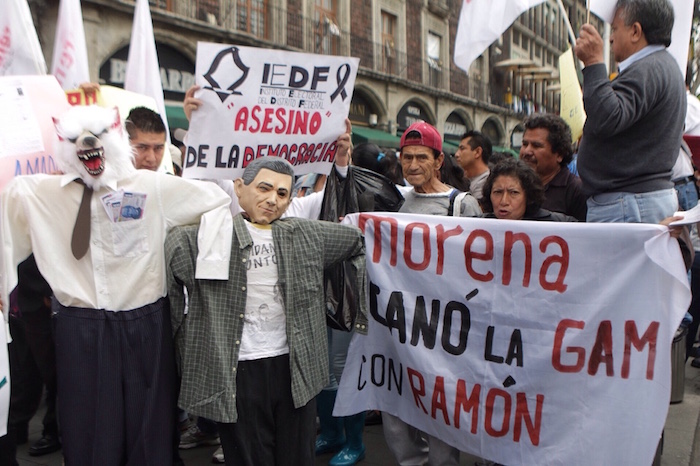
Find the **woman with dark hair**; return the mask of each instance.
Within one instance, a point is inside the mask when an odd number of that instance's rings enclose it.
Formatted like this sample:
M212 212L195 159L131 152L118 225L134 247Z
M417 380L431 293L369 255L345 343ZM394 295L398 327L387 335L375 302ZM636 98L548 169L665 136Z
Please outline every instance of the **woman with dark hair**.
M576 221L575 218L541 208L544 197L544 189L539 177L529 165L519 160L511 159L505 159L498 163L492 170L484 185L482 204L485 218L493 218L515 220L557 221Z

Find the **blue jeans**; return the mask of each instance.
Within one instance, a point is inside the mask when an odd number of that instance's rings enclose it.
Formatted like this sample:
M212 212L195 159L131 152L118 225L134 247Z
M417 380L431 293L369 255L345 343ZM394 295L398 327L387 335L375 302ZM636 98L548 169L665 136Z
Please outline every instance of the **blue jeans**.
M681 210L686 211L691 209L697 205L698 201L698 193L694 181L687 181L687 182L680 184L675 185L675 189L677 194L679 205Z
M329 358L329 383L323 390L337 390L344 369L350 342L354 332L348 332L332 329L328 326L327 330L328 334Z
M609 223L658 223L665 218L671 216L678 208L678 199L675 189L670 188L662 190L644 193L636 193L614 192L598 194L588 198L587 203L588 210L586 222Z

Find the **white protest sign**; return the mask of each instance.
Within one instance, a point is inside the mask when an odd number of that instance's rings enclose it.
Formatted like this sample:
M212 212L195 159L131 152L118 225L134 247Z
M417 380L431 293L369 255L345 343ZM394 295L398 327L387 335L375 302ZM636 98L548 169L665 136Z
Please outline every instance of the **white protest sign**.
M643 224L585 224L517 221L396 214L370 213L345 217L364 231L367 255L369 335L355 335L351 343L333 415L346 415L375 408L392 414L460 449L503 464L540 465L651 464L667 415L671 386L670 351L674 333L691 300L688 282L677 240L671 238L665 226Z
M55 77L45 76L0 76L0 108L13 110L0 113L0 191L14 176L41 173L56 173L57 169L53 154L53 146L56 139L53 117L59 117L70 107L65 94Z
M337 137L345 131L345 120L349 111L359 59L353 58L310 54L199 42L198 46L195 81L201 88L195 96L204 102L193 114L186 142L187 150L183 176L190 178L215 179L234 179L240 177L247 164L258 156L282 156L294 165L296 175L313 172L328 173L334 160Z

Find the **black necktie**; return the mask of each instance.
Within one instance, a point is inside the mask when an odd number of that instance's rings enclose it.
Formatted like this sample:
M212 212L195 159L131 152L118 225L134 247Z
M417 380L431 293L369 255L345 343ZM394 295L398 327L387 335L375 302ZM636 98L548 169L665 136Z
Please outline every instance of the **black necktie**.
M90 237L90 204L93 191L90 187L86 186L82 180L75 181L83 185L84 189L75 224L72 237L71 246L72 252L75 258L79 260L86 254L89 247Z

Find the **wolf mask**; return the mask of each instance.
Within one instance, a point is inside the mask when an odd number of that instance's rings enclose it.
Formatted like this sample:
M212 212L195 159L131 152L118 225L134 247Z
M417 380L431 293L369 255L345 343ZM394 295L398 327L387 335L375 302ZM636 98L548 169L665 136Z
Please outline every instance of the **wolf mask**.
M120 117L117 108L104 108L96 106L74 106L54 122L58 137L55 152L59 169L66 174L77 174L85 184L94 190L98 190L135 172L131 147L122 128Z

